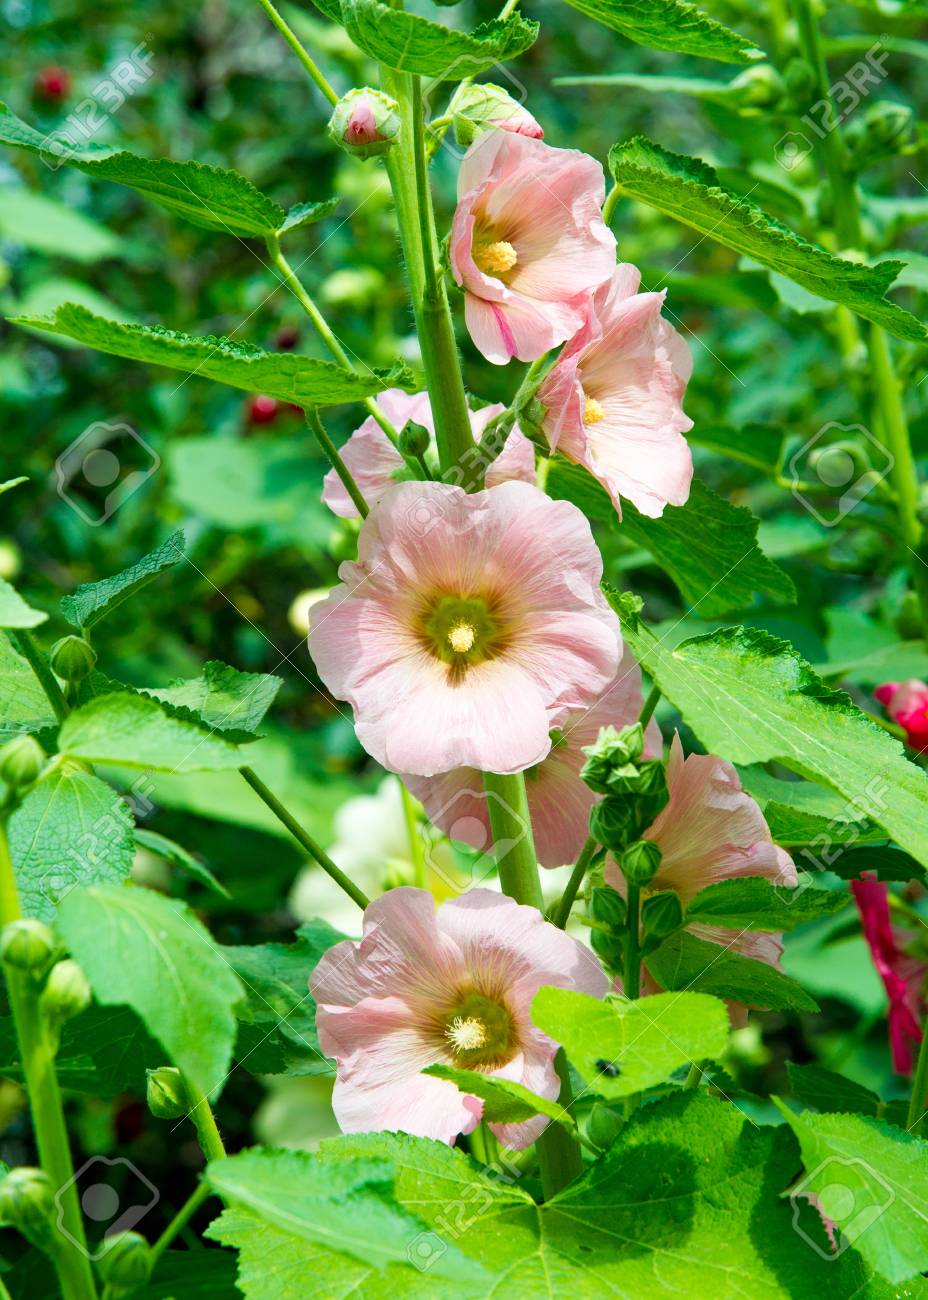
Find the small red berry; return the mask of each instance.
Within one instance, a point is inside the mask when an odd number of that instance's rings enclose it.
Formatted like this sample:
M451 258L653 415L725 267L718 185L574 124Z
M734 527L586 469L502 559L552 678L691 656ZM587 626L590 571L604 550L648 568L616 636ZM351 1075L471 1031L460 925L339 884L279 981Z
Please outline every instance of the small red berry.
M299 340L299 332L295 327L289 326L284 326L279 331L276 337L275 345L278 350L285 351L292 350L297 344Z
M67 69L57 66L48 66L39 71L35 80L35 91L38 96L49 101L59 101L64 99L69 95L71 87L71 78Z
M262 393L249 398L247 405L247 417L250 424L257 425L272 423L277 417L279 409L279 402L273 397Z

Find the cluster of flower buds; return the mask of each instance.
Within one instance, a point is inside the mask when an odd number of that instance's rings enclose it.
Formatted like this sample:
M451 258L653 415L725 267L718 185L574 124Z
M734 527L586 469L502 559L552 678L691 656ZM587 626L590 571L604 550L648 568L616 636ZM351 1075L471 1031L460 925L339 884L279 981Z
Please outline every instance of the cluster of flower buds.
M347 152L364 159L386 153L399 136L401 125L399 108L395 100L379 91L366 87L352 89L338 101L328 124L328 134L337 145Z
M617 730L611 726L603 728L594 744L583 748L588 758L581 771L581 778L593 791L605 796L592 807L590 814L590 833L597 842L614 852L619 852L638 839L645 828L650 825L666 800L665 768L659 759L647 759L643 757L645 743L643 726L637 722Z

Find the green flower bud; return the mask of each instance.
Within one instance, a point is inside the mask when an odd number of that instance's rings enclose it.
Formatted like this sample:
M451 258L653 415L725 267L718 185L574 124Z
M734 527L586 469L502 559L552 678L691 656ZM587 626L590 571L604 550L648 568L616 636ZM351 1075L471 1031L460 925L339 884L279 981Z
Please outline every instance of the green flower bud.
M623 944L621 938L609 932L593 927L590 932L590 942L595 953L609 970L615 972L621 972L623 952Z
M643 730L639 722L625 727L618 731L612 726L601 729L595 745L582 747L588 758L581 771L581 778L590 788L599 793L608 794L618 793L633 788L638 776L637 763L643 753L644 739Z
M644 901L641 910L641 921L646 932L659 938L667 937L683 924L683 907L677 894L671 890L656 893Z
M90 1003L92 996L90 986L84 973L79 965L71 959L64 959L53 966L39 998L39 1007L51 1028L56 1029L85 1010Z
M97 661L96 653L87 641L76 635L69 635L57 641L50 651L49 661L52 669L58 677L67 682L78 682L84 679L93 669Z
M151 1249L148 1242L140 1234L130 1231L116 1234L108 1240L105 1252L98 1262L98 1272L107 1289L107 1294L127 1292L144 1285L149 1279L153 1264Z
M621 929L625 926L627 915L627 905L625 899L616 890L609 887L595 887L592 892L590 903L590 911L594 920L613 929Z
M337 102L328 126L328 132L331 139L348 153L364 158L386 153L400 133L401 121L397 102L379 91L365 87L351 90Z
M775 106L783 100L786 88L782 79L777 71L771 64L761 63L745 70L734 78L730 86L731 97L741 110L755 111Z
M38 779L46 759L46 755L36 740L31 736L23 734L13 738L0 748L0 781L13 789L24 788Z
M430 445L430 435L428 430L423 426L409 419L400 431L399 440L399 449L404 456L420 457L424 456Z
M795 102L805 105L812 93L815 83L815 73L812 67L803 58L792 58L786 66L784 74L784 83Z
M0 961L9 966L39 975L46 968L52 957L55 946L54 936L49 928L38 920L25 918L9 923L0 934Z
M10 1171L0 1182L0 1223L13 1227L35 1246L42 1250L51 1243L54 1206L52 1186L48 1177L41 1169L29 1167L19 1167Z
M913 111L908 105L886 100L869 103L863 110L848 121L844 137L851 164L860 170L905 151L912 133Z
M163 1119L174 1119L185 1115L190 1108L190 1099L181 1071L174 1066L165 1066L147 1071L147 1103L151 1112L155 1117Z
M660 849L653 841L642 839L628 846L621 855L619 865L628 884L641 887L647 886L654 877L660 867L662 856Z
M449 113L452 117L457 143L466 149L478 134L486 130L501 129L539 139L543 138L543 130L532 114L503 88L491 83L473 84L464 83L457 88L449 107Z
M624 1126L625 1121L623 1115L600 1101L596 1101L590 1113L587 1132L590 1139L596 1146L604 1149L609 1147L615 1142Z
M627 796L620 797L608 797L594 804L590 811L589 823L591 836L601 845L616 851L622 849L629 840L636 838L636 822L634 800Z

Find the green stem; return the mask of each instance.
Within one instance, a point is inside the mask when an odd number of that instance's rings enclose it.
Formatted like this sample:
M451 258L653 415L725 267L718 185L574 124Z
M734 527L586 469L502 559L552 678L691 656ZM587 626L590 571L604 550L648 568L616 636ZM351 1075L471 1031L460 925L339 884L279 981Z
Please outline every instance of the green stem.
M627 896L627 926L625 936L623 984L625 994L630 999L637 999L640 994L640 964L639 941L640 915L640 887L626 882Z
M370 900L336 865L316 842L250 767L244 767L239 769L242 776L251 787L297 841L344 891L364 910L369 904Z
M413 147L417 201L416 206L419 226L420 242L426 300L433 303L438 301L438 276L434 251L434 225L425 141L425 128L421 76L414 75L410 78L411 92L411 111L414 134Z
M644 704L638 720L643 728L646 728L654 713L661 696L661 690L655 683L652 688Z
M921 1132L928 1091L928 1023L923 1028L923 1034L912 1085L907 1118L907 1130L917 1136Z
M596 851L597 843L592 837L588 837L578 858L563 894L550 917L552 923L562 929L566 927L576 897L592 858Z
M55 1048L49 1037L38 1004L39 988L27 972L7 966L5 973L9 1001L17 1036L35 1136L42 1168L49 1178L61 1208L63 1232L57 1235L53 1260L65 1300L96 1300L96 1291L86 1249L86 1241L55 1065ZM21 914L14 868L10 855L5 823L0 819L0 907L0 927L19 919Z
M702 1066L699 1062L692 1062L683 1086L687 1090L692 1090L698 1088L704 1072Z
M8 633L14 645L26 659L43 689L59 723L67 716L69 708L61 688L46 659L40 650L31 632L24 628Z
M162 1233L151 1247L151 1257L153 1270L159 1258L201 1205L208 1199L212 1192L208 1184L201 1181L181 1208L174 1216Z
M419 830L417 814L412 797L404 783L400 782L402 806L410 852L410 856L414 869L414 880L417 887L425 889L428 885L423 843Z
M358 486L324 427L316 409L310 408L303 411L307 425L313 433L324 453L332 465L362 519L367 517L369 508Z
M196 1128L200 1147L208 1163L225 1158L226 1151L219 1132L212 1109L207 1098L203 1096L196 1104L189 1114Z
M270 0L257 0L274 25L282 35L314 83L332 105L338 104L339 97L302 45L296 35L278 12Z
M611 188L605 200L602 211L602 218L605 225L610 226L617 204L623 193L622 187L616 183Z

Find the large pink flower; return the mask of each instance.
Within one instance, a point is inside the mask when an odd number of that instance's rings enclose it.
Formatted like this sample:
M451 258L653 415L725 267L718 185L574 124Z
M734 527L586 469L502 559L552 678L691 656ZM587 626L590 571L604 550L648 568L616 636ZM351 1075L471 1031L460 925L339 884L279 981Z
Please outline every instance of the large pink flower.
M533 361L580 329L589 292L610 278L615 262L615 239L601 219L605 183L601 165L579 151L555 149L537 139L507 131L491 131L477 137L462 162L458 180L458 204L453 220L450 244L451 266L456 282L465 289L465 319L473 342L489 361L501 365L514 358Z
M682 434L693 426L680 405L693 364L686 342L660 314L665 293L638 293L641 273L631 264L620 264L610 281L595 292L584 325L565 348L539 390L539 400L548 408L543 427L551 448L586 468L604 485L621 515L620 498L627 498L645 515L658 518L667 504L681 505L687 500L693 470L690 449Z
M884 706L889 716L905 731L907 744L919 752L928 751L928 684L918 679L909 679L904 682L888 682L878 686L873 695Z
M373 417L368 417L352 435L341 451L342 458L369 505L374 505L405 470L405 462ZM486 487L512 479L535 483L534 448L516 425L511 431L501 451L486 470ZM410 395L398 389L390 389L379 395L378 402L390 421L400 430L409 419L425 427L434 439L434 424L428 394L424 392ZM324 478L323 500L337 516L356 519L358 511L333 468ZM471 427L479 443L490 420L505 409L500 403L470 412Z
M535 487L512 480L472 495L455 486L430 482L406 482L389 489L361 526L358 563L344 563L338 572L344 583L311 610L309 645L320 676L333 695L353 705L358 738L371 755L389 770L427 776L465 766L507 774L539 763L551 749L549 731L563 710L589 707L616 673L621 647L617 621L600 591L602 563L585 516L570 503L551 500Z
M928 962L916 956L908 955L902 947L912 939L891 925L887 886L869 875L850 883L863 924L864 934L870 949L874 965L884 985L889 1003L888 1020L893 1066L898 1073L910 1074L913 1064L913 1050L921 1041L923 1031L919 1019L928 1013L926 1002L926 981L928 977Z
M798 881L795 866L789 854L774 843L758 803L742 789L735 767L715 755L684 754L678 736L673 739L667 770L668 803L643 835L661 848L661 866L641 897L664 890L675 890L685 908L700 890L720 881L736 877L762 876L778 886L794 887ZM782 954L782 935L763 932L741 931L695 923L687 927L693 935L778 968ZM624 894L626 885L617 864L610 861L604 873L606 882ZM643 988L656 990L658 986L653 980L643 981ZM743 1010L734 1005L734 1019L743 1021Z
M548 869L575 862L589 834L589 811L598 798L578 775L586 759L582 747L594 743L601 727L612 725L618 728L636 721L643 706L640 669L626 647L617 675L590 709L566 712L554 725L552 750L540 764L526 771L526 789L538 862ZM486 796L480 772L470 768L463 768L431 778L403 777L410 790L422 802L431 821L453 839L466 843L479 850L486 850L492 841ZM646 730L645 757L659 756L662 743L659 729L653 719Z
M532 1025L529 1007L538 988L547 984L603 997L608 983L592 952L543 919L538 911L492 891L478 889L437 908L427 891L405 887L392 890L367 906L361 944L348 940L329 948L311 976L321 1048L338 1063L332 1108L343 1131L401 1131L453 1143L458 1134L471 1132L480 1120L484 1103L449 1082L420 1073L427 1065L441 1063L516 1081L545 1098L557 1098L560 1084L552 1063L558 1045ZM533 1142L548 1121L540 1117L523 1124L491 1126L507 1146L521 1148Z

